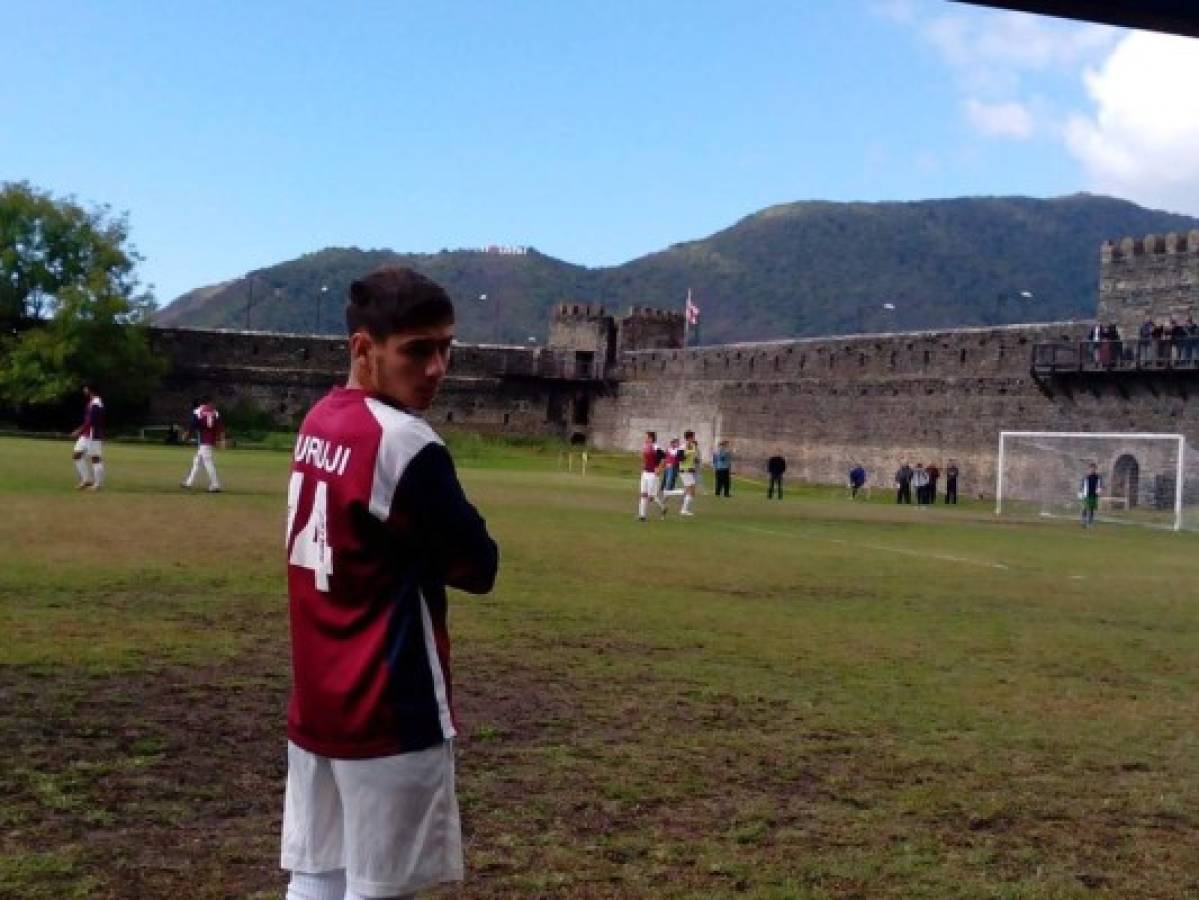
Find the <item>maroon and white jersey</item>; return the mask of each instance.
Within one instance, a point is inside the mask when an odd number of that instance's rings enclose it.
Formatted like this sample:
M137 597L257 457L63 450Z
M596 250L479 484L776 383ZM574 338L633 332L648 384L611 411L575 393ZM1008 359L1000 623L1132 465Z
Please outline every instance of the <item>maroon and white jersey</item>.
M643 444L642 453L642 473L655 473L663 457L663 451L655 444L647 443Z
M100 441L104 439L104 429L105 409L102 399L97 395L93 394L87 402L84 420L81 426L81 437L87 438L91 440Z
M361 390L336 387L310 410L298 434L289 486L286 540L294 683L288 713L288 738L303 749L332 758L367 758L425 749L455 736L445 585L476 593L492 589L499 555L480 515L465 498L447 449L425 421Z
M191 429L196 435L200 446L214 446L219 440L224 428L218 411L210 404L202 404L193 411Z

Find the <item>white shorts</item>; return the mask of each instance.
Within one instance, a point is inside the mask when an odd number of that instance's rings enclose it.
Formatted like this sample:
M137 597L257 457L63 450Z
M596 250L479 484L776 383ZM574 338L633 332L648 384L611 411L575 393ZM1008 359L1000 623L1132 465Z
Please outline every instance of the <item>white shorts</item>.
M73 452L92 457L98 457L102 456L102 441L90 438L85 436L81 436L76 441Z
M658 491L658 477L656 473L650 472L643 472L641 476L640 489L642 495L651 496L655 496Z
M411 894L441 883L463 880L464 871L460 822L456 793L452 742L426 750L362 760L329 759L288 743L288 770L283 821L281 863L283 869L317 875L345 868L348 887L363 896L393 896Z
M684 487L694 487L697 483L697 475L695 471L683 471L681 473L682 483Z
M197 450L197 455L202 459L213 460L213 446L209 445L199 444Z

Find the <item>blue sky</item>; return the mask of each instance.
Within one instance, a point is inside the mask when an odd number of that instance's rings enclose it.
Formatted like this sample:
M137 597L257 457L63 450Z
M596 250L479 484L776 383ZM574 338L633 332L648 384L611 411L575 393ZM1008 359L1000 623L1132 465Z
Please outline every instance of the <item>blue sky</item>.
M1195 41L973 8L941 0L814 3L605 2L313 3L1 2L8 78L1 80L0 180L27 180L56 193L129 211L146 280L163 303L184 291L333 244L421 251L488 244L526 244L575 263L607 266L721 229L765 205L808 199L873 201L984 194L1058 195L1086 189L1199 215L1199 109Z

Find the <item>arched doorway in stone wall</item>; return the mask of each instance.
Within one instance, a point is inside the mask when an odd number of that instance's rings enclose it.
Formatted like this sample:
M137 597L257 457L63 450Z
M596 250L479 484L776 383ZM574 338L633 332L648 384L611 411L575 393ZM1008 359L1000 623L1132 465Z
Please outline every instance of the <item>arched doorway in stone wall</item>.
M1134 456L1126 453L1117 458L1112 471L1110 495L1114 498L1123 498L1129 508L1136 506L1138 502L1140 465Z

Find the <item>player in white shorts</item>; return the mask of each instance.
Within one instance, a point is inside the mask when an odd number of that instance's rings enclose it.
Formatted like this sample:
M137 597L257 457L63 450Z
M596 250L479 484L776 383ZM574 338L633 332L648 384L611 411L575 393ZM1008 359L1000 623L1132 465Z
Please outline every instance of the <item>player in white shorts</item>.
M82 388L86 403L84 420L81 425L70 434L75 441L73 459L79 478L77 489L85 489L100 490L105 474L105 469L102 458L102 447L104 428L105 411L102 399L90 386L86 385Z
M306 415L296 442L288 491L286 554L292 648L292 687L287 726L288 772L284 804L281 865L292 873L286 900L349 900L399 897L462 879L464 866L452 743L456 733L446 586L473 593L488 593L495 579L499 554L480 515L465 497L448 450L420 413L430 405L447 370L454 332L453 304L443 289L412 270L386 267L352 283L347 311L351 373L345 387L334 388Z
M680 471L683 487L683 501L680 515L687 516L695 515L692 510L698 478L698 468L700 464L700 455L694 432L689 430L684 432L684 444L680 457Z
M642 450L642 462L640 480L640 493L638 515L639 521L646 521L648 505L651 500L658 505L661 515L665 517L667 509L658 491L660 471L665 454L656 442L656 432L647 430Z
M202 464L205 470L209 481L208 492L221 492L221 486L216 472L213 454L214 446L223 435L224 427L219 413L212 404L209 398L204 398L193 411L188 437L195 436L198 445L189 474L181 484L186 490L191 488Z

